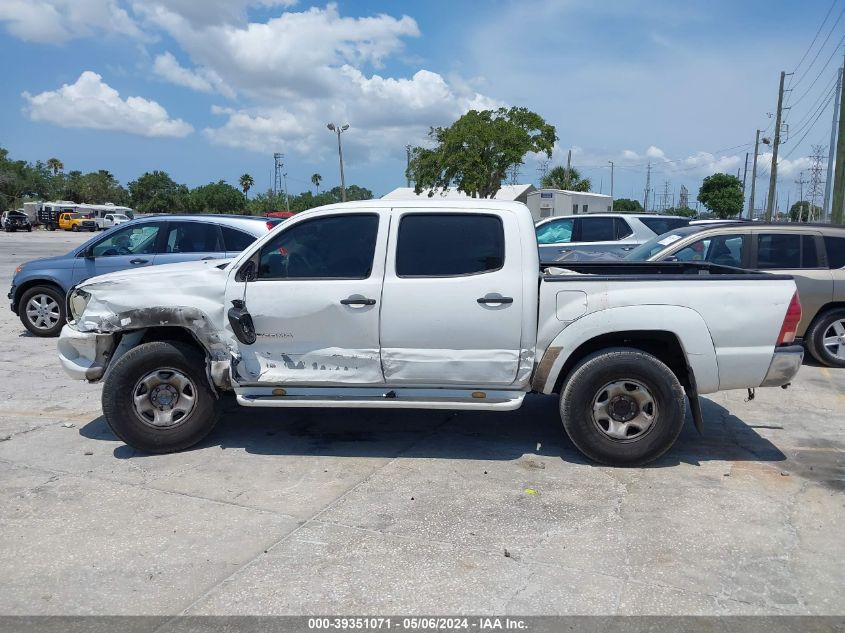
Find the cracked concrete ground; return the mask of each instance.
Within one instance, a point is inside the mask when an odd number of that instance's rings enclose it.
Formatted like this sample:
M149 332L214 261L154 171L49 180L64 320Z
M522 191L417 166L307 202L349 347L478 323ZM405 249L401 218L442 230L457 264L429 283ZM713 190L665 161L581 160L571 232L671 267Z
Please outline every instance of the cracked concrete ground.
M54 339L31 338L5 305L0 312L0 441L0 614L354 614L393 613L634 614L845 614L845 542L842 538L845 498L845 371L805 365L791 390L759 390L755 402L745 402L746 392L725 392L704 399L705 433L701 438L688 423L675 448L657 463L645 469L613 469L587 464L562 433L554 398L531 397L521 411L506 413L311 410L245 411L228 401L224 421L200 447L177 455L145 456L125 446L112 435L100 413L100 386L73 382L58 368ZM37 232L30 234L0 234L0 285L8 289L14 265L34 257L62 253L88 235Z

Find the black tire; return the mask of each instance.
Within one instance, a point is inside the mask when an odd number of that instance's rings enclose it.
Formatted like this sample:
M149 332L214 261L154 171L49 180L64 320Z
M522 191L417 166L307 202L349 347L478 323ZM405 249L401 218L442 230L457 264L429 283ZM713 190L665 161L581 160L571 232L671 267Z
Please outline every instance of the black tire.
M26 228L27 232L32 232L32 227L30 226Z
M662 362L650 354L635 348L607 348L588 356L575 367L568 377L560 398L561 418L567 434L578 449L591 460L611 466L639 466L657 459L673 445L683 426L685 415L685 398L683 389L674 373ZM643 406L643 412L651 411L651 421L645 430L632 433L630 438L616 439L610 436L610 431L601 427L610 419L594 420L593 406L603 398L609 403L621 398L620 406L627 407L630 399L625 391L633 387L630 393L648 394L652 404ZM608 399L610 385L621 385L622 395ZM634 431L639 414L630 423L622 423L627 431ZM644 392L634 382L644 388Z
M217 400L206 376L204 356L194 347L180 342L157 341L143 344L130 350L109 368L105 378L102 395L102 407L104 415L112 431L129 446L150 453L169 453L185 449L196 444L206 437L214 427L218 418ZM144 389L140 382L145 377L159 371L166 375L175 369L189 379L194 400L193 408L170 426L156 426L136 411L134 396L139 389Z
M54 286L44 285L30 288L24 292L18 305L19 318L26 329L37 337L57 337L66 321L65 302L65 296L61 289ZM45 297L44 302L50 304L49 298L58 305L58 319L52 327L46 327L43 320L39 321L38 316L31 316L28 312L28 303L35 298L38 303L42 303L38 296Z
M825 346L823 342L826 332L837 322L845 321L845 309L840 308L829 310L818 315L808 329L805 336L805 345L809 352L819 363L831 367L845 367L845 358L838 356L833 353Z
M53 225L52 223L47 225L47 230L50 231L55 231L56 228L54 224Z
M79 230L77 225L72 225L71 227L71 231L74 232L78 232L78 230Z

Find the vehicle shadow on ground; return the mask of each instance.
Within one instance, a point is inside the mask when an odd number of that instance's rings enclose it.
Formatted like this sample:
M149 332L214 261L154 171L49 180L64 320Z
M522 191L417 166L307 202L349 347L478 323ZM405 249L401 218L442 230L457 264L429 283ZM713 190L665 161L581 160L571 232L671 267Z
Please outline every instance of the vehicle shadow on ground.
M427 410L342 409L243 409L230 398L223 402L224 413L218 426L198 447L241 448L252 454L272 455L374 457L404 457L448 459L515 460L527 455L536 455L581 464L589 464L565 435L559 418L557 397L529 396L520 410L509 412L462 412ZM753 428L718 404L703 398L704 429L701 435L695 430L688 412L686 424L673 449L650 467L667 467L684 463L696 465L709 460L778 462L787 459L782 452ZM82 435L92 439L117 440L101 416L80 429ZM122 444L113 451L117 459L144 457L143 453Z

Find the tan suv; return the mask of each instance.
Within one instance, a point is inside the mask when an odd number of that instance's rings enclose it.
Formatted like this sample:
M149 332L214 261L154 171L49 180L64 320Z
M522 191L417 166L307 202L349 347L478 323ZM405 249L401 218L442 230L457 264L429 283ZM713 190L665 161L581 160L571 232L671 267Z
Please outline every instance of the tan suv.
M828 366L845 367L845 226L816 224L767 224L747 222L741 223L691 226L671 231L650 240L627 255L625 260L644 261L704 261L725 265L792 275L798 287L803 313L796 335L804 339L805 346L815 359Z

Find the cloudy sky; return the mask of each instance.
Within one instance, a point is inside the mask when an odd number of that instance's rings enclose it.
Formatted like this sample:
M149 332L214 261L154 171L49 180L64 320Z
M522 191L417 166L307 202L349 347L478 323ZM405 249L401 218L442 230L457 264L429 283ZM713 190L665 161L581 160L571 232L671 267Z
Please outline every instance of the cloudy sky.
M0 95L0 145L27 161L58 156L70 170L110 169L124 184L146 170L161 169L192 186L220 179L235 183L242 172L252 173L259 191L271 186L273 151L285 153L290 189L307 190L311 173L320 172L329 187L339 182L335 138L325 123L350 123L344 138L347 181L369 187L378 195L404 184L405 145L423 143L428 126L448 124L467 109L519 104L535 110L556 126L560 139L552 164L564 161L572 148L574 164L593 180L595 190L610 191L609 160L616 162L615 196L642 198L648 161L652 164L652 185L660 192L668 180L673 191L685 184L694 194L703 175L742 168L758 127L772 135L779 71L791 71L788 116L789 136L781 151L779 194L796 198L800 171L809 169L811 144L828 145L835 78L845 32L845 0L698 2L608 0L597 4L564 0L464 0L413 2L363 0L317 4L297 0L0 0L0 59L4 59ZM537 162L529 158L520 173L521 182L537 182ZM758 188L765 195L770 154L761 155Z

